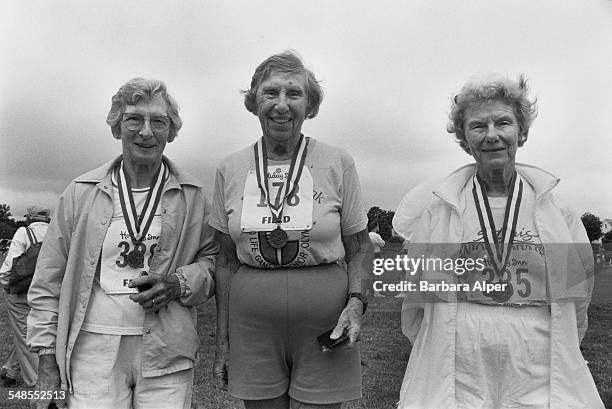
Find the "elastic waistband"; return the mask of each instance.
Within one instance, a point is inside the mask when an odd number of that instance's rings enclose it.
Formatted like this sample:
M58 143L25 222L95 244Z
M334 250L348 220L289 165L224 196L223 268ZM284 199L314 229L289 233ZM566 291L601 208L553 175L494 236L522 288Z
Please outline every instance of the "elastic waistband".
M267 271L286 270L295 270L310 269L325 268L343 265L339 262L334 262L330 263L315 265L311 265L296 267L288 267L280 266L276 268L266 268L258 267L246 264L242 264L239 268L243 268L243 267L255 270Z
M550 309L548 305L538 306L520 306L492 305L470 302L462 302L457 305L459 311L463 311L468 313L472 312L481 314L494 316L498 318L510 316L528 318L546 318L550 316Z

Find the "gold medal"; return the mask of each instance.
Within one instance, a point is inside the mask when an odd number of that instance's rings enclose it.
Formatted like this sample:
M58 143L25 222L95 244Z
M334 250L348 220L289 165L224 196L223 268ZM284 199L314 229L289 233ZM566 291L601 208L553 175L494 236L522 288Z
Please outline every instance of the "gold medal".
M127 254L127 262L130 267L135 268L144 268L144 253L138 250L134 249Z
M118 186L119 198L124 220L131 240L136 248L129 252L126 257L128 265L132 268L144 268L145 255L144 251L137 249L144 240L153 220L157 208L160 202L166 175L166 167L163 161L152 181L141 214L137 215L135 202L132 193L130 181L128 175L124 172L123 163L116 169L115 178Z
M268 236L268 241L271 246L276 249L281 249L287 244L288 240L288 236L286 232L277 225L277 228L271 231Z
M501 234L497 232L486 191L486 186L477 173L473 179L473 187L472 192L482 233L485 246L487 250L487 257L494 271L500 278L505 275L510 275L509 271L505 271L511 253L517 226L518 218L523 191L523 181L516 172L510 185L509 195L506 204ZM506 303L514 293L513 287L509 281L501 281L494 284L506 284L503 291L491 291L483 294L500 303Z
M277 228L271 231L268 235L268 241L271 246L276 249L281 249L288 243L288 235L280 226L285 200L289 196L295 191L301 176L307 153L309 138L301 135L297 148L293 154L288 174L287 179L273 204L271 198L269 185L267 149L265 141L262 137L254 146L254 152L256 167L256 173L258 186L272 215L273 222L278 223Z
M498 303L504 303L508 302L514 293L512 284L508 282L509 283L502 283L506 285L502 287L505 289L498 291L494 290L488 294L492 300Z

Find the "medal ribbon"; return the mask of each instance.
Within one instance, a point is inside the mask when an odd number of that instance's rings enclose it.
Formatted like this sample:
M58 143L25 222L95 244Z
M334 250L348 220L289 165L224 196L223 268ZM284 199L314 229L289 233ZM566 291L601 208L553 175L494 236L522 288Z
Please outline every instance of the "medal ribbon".
M280 224L284 205L285 199L292 194L301 176L306 157L309 138L301 134L298 147L293 154L287 178L283 187L284 192L280 201L277 206L271 202L268 172L268 161L266 145L262 137L254 146L254 151L256 166L256 173L258 185L263 193L273 217L274 222Z
M510 186L510 190L506 205L503 224L500 236L498 236L490 206L486 192L486 186L480 177L476 174L473 179L473 187L472 191L480 225L483 233L483 237L488 254L497 273L501 274L508 262L514 240L523 190L523 181L516 171Z
M135 202L132 193L130 180L128 176L124 171L123 161L116 169L116 178L118 186L119 197L124 219L131 238L135 245L143 241L155 215L155 211L160 202L164 183L167 176L167 168L162 160L162 164L154 176L150 187L142 210L140 215L137 214ZM126 197L129 204L129 209L126 203Z

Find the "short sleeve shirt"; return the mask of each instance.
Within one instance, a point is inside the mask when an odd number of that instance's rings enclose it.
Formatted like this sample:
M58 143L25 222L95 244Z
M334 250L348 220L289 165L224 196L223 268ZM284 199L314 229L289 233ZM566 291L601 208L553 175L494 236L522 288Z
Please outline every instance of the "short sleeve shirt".
M287 231L288 241L286 245L278 250L271 246L268 240L269 232L257 231L244 231L241 227L245 187L248 173L256 172L253 145L226 158L219 167L216 174L213 208L210 225L221 232L229 234L236 245L238 257L241 263L260 268L295 267L319 265L336 262L344 258L345 253L341 236L354 234L365 229L367 225L367 217L364 206L358 177L353 159L344 151L310 138L305 164L313 180L313 192L305 192L301 189L299 194L312 194L312 227L308 229ZM269 174L274 166L289 164L289 161L270 161L268 169Z

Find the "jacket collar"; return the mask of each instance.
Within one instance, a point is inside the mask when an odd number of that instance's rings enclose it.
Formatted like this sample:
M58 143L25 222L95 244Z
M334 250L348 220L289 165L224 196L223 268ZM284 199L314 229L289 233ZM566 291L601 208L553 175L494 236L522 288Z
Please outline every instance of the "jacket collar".
M462 197L462 193L476 172L477 168L477 164L473 163L464 166L456 170L448 176L439 184L433 189L433 193L456 208L459 208ZM535 166L517 163L515 168L522 178L531 185L535 192L536 200L541 196L554 188L561 180L549 172Z
M43 225L48 225L49 223L41 221L33 221L35 222L31 222L28 226L29 227L36 225L36 226Z
M121 154L113 160L108 162L101 166L80 176L74 180L77 183L102 183L110 186L111 180L111 170L121 161L123 156ZM188 173L182 171L171 161L167 157L163 156L164 160L170 171L170 177L165 186L164 190L175 187L176 188L181 188L181 185L191 185L202 189L202 185L200 181Z

